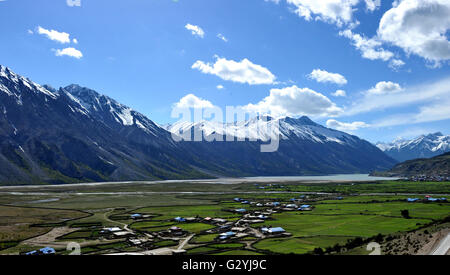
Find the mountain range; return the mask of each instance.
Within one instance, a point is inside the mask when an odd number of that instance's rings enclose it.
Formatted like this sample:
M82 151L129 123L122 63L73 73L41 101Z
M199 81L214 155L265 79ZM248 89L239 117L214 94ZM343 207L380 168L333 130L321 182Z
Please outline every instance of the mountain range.
M253 176L315 175L347 173L367 173L374 170L390 169L396 163L374 145L355 136L323 127L306 117L294 118L287 117L278 119L257 117L247 121L234 124L234 133L226 132L233 127L206 122L171 125L165 129L138 112L96 91L76 85L55 89L48 85L40 85L22 76L16 74L6 67L0 65L0 183L9 185L50 183L54 184L107 181L137 181L142 180ZM186 130L203 129L206 135L214 134L238 136L244 130L251 132L255 123L279 123L281 139L279 150L271 153L260 153L260 146L266 139L256 132L254 137L261 139L256 142L206 142L175 142L171 135L181 128Z
M429 158L437 156L450 151L450 136L446 136L439 132L426 135L422 135L414 139L409 140L399 139L395 140L390 143L377 143L377 147L383 151L388 155L399 162L403 162L409 160L423 158Z

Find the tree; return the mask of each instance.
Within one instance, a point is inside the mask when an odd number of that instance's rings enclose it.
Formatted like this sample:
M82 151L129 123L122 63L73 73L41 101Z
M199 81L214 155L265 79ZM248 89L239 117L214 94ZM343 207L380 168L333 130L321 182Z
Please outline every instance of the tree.
M411 218L409 214L409 210L401 210L401 215L406 219L410 219Z

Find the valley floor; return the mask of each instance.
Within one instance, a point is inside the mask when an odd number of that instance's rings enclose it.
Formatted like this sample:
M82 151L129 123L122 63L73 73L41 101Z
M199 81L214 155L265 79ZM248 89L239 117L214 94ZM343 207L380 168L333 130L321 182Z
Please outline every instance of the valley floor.
M202 181L154 183L150 184L133 182L116 184L0 188L0 254L19 254L48 246L55 248L57 254L70 254L66 246L71 243L80 244L81 254L144 254L149 255L183 253L190 255L200 254L217 255L310 254L369 254L367 243L379 242L382 254L429 254L450 228L450 182L423 182L383 181L305 182L297 181L283 182L269 181L259 182L250 181L231 184L220 184ZM285 232L269 234L261 228L283 228ZM430 195L434 197L448 199L431 202L425 196ZM105 232L105 228L114 228L122 233ZM225 232L234 232L226 238L218 239ZM310 205L305 211L299 211L300 205ZM419 198L417 202L407 202L406 198ZM177 216L184 219L176 221ZM242 201L235 201L236 196Z

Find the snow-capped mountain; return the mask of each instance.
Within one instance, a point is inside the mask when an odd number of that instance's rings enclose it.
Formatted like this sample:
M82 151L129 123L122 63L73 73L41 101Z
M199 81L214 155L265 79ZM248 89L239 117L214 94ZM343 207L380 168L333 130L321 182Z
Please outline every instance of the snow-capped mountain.
M90 181L160 179L173 178L191 178L206 177L204 174L191 167L183 152L174 142L170 133L159 127L143 115L107 97L88 89L73 85L56 90L47 85L42 86L16 74L6 67L0 66L0 182L7 182L11 184L86 182Z
M192 129L204 131L206 135L230 135L244 141L236 142L203 141L199 142L177 142L172 138L173 134L138 112L98 92L75 85L55 89L47 85L42 86L16 74L4 66L0 66L0 184L74 183L78 182L202 178L216 176L269 176L353 173L364 173L391 168L396 162L370 143L348 134L327 128L315 123L306 117L296 119L287 117L279 119L257 117L247 121L231 125L209 122L176 124L167 128L174 132ZM260 145L278 133L281 138L279 150L272 153L261 153Z
M387 156L380 150L368 142L346 133L324 127L314 122L307 117L296 118L286 117L282 118L256 117L245 122L229 124L205 121L195 123L185 122L179 122L167 128L178 135L195 140L195 134L206 140L212 141L216 138L214 142L184 142L183 144L189 146L187 150L201 159L210 160L211 165L216 166L215 171L230 170L241 175L264 175L264 176L337 174L342 173L366 173L376 170L383 170L393 166L396 162ZM278 151L271 153L260 153L260 144L267 144L268 139L273 137L279 134L280 140ZM242 142L227 142L231 136L231 140L239 140Z
M222 123L213 121L189 122L183 121L170 125L165 128L175 134L183 136L186 133L191 133L186 136L191 136L195 133L211 139L213 135L233 137L240 140L255 140L266 141L278 137L283 140L288 140L291 138L310 140L316 143L326 143L331 142L342 144L346 143L349 144L357 142L357 138L346 133L324 127L314 122L305 116L297 119L288 117L274 118L267 116L253 118L247 121L232 123Z
M393 158L401 162L408 160L420 158L430 158L444 153L450 151L450 136L443 135L442 133L439 132L426 135L422 135L416 138L411 140L397 139L390 143L377 143L377 147Z

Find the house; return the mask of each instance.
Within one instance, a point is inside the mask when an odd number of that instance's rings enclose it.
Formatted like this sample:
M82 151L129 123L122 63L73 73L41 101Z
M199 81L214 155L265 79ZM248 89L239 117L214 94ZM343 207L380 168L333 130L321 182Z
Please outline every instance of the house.
M343 197L338 197L335 199L339 200L343 200Z
M290 204L286 205L286 208L295 209L293 208L297 208L299 207L295 204Z
M230 230L233 232L237 232L241 233L246 231L248 229L245 227L234 227Z
M132 214L130 217L135 220L140 219L144 218L143 217L142 214Z
M125 237L134 235L134 233L133 232L125 231L122 231L118 232L114 232L113 235L115 238L123 238Z
M267 216L260 214L262 215L258 215L257 218L260 219L264 220L268 218Z
M266 234L273 235L281 234L286 232L283 228L279 227L276 227L272 228L263 228L261 229L262 233Z
M248 201L242 201L241 204L250 204L250 202Z
M234 201L237 202L241 202L241 199L239 198L234 198Z
M181 217L178 217L174 218L174 221L179 222L186 222L186 219L185 219Z
M122 231L122 229L118 227L113 227L109 228L104 228L99 232L102 234L108 234L116 232L118 232Z
M54 248L50 247L46 247L41 249L32 251L25 253L25 255L54 255L56 252Z
M297 209L300 211L310 211L314 208L310 205L302 205Z
M419 198L409 198L408 197L407 202L415 202L419 201Z
M238 209L236 210L235 211L235 212L240 213L245 213L248 211L245 209Z
M207 217L203 219L205 222L211 222L212 220L212 218L211 217Z
M262 207L264 205L261 203L257 203L256 206L258 207Z
M186 220L184 221L189 222L196 222L198 219L194 217L188 217L184 219Z
M222 223L222 224L227 222L227 220L225 219L220 218L216 218L211 221L214 223Z
M273 202L271 205L275 207L282 205L278 202Z
M223 233L219 235L219 239L221 240L225 240L230 238L236 235L236 233L229 231L230 232Z

